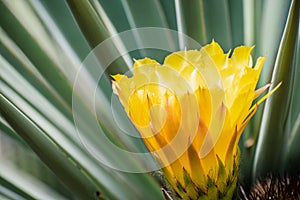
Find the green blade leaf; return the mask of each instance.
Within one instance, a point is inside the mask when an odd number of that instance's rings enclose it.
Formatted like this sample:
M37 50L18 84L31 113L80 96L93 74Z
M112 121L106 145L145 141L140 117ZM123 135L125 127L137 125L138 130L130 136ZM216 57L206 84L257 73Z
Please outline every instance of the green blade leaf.
M296 57L297 59L295 63L294 64L296 67L295 75L295 79L293 85L293 90L292 103L290 108L288 121L288 125L286 129L287 134L286 135L286 141L287 143L283 158L284 158L284 169L288 171L291 175L296 175L300 173L300 162L298 158L299 158L300 154L299 148L300 136L300 103L299 105L300 99L300 94L298 86L300 85L300 34L300 30L299 28L298 39L298 44Z
M253 53L253 58L256 59L260 56L266 56L266 60L257 86L258 88L271 81L270 79L274 65L281 37L284 29L285 23L288 13L288 9L290 5L290 1L264 1L256 0L252 1L244 0L244 4L243 8L244 12L244 36L246 45L255 45ZM241 176L244 183L245 181L244 187L250 187L251 183L253 169L252 169L259 132L265 103L262 103L259 107L254 116L246 128L240 141L240 145L242 153L241 171L243 171L243 176Z
M0 168L0 182L4 182L4 186L5 185L12 190L18 193L22 196L27 199L62 199L62 200L66 199L66 198L57 193L51 188L45 184L34 177L22 171L11 164L10 163L1 161Z
M282 81L282 85L277 92L267 99L265 106L257 147L255 156L253 172L255 178L271 172L279 172L281 167L279 164L282 160L282 153L284 146L283 142L285 139L285 130L290 104L291 106L292 85L294 77L295 67L296 67L293 63L296 47L299 22L299 11L300 1L297 0L293 0L291 4L289 15L282 40L279 49L278 53L272 78L273 86L269 89L273 89L278 83Z
M32 123L28 117L22 113L15 107L1 94L0 97L0 113L20 135L46 164L52 170L57 174L68 188L77 196L82 198L87 197L94 198L94 192L97 190L95 185L89 182L85 176L81 173L79 169L68 160L62 152L45 137L43 132L35 125L37 124Z
M300 92L298 88L298 87L300 84L300 30L299 28L298 39L298 44L297 48L296 61L294 64L296 67L295 74L295 78L294 83L292 100L291 113L291 124L293 124L298 118L298 117L300 110L300 103L299 105L300 99ZM291 131L292 129L291 127L294 125L291 125L290 128Z
M26 199L30 200L34 200L34 198L22 190L17 186L11 183L2 177L0 175L0 199L7 200L15 199L26 200Z
M296 176L300 173L299 169L300 169L299 155L300 155L299 151L300 133L300 112L298 112L298 118L294 122L292 128L290 132L290 135L287 141L287 143L283 158L284 160L284 167L283 165L284 170L289 172L290 175L294 175Z
M233 46L237 46L245 44L243 38L244 40L244 29L243 31L244 24L243 19L244 21L243 12L243 1L239 0L229 0L230 21L232 37Z
M53 108L44 110L45 106L39 107L40 111L44 114L48 112L52 112L58 109L66 115L70 119L72 114L70 108L64 104L61 100L59 96L54 92L56 91L51 90L52 86L45 82L41 75L35 76L35 67L27 58L23 53L10 39L3 30L1 33L1 42L3 42L5 46L16 58L21 63L21 67L16 67L17 70L24 68L22 72L22 76L25 76L24 71L30 71L30 74L26 77L31 83L35 87L47 98L51 101L51 102L57 109ZM77 58L67 45L63 37L57 28L53 23L49 17L46 12L41 13L39 10L43 10L43 8L37 1L33 1L34 5L33 5L39 15L47 25L49 31L54 37L58 44L62 46L62 50L65 50L60 53L67 52L68 54L64 56L64 63L67 63L69 57L71 56L70 60L73 60L67 64L68 68L73 70L66 70L66 76L68 76L70 81L74 81L76 77L76 72L78 69L80 64ZM97 105L102 105L103 100L104 96L110 97L112 92L111 89L111 85L107 79L103 79L105 80L100 82L101 88L101 98L96 100L98 100ZM84 97L85 95L85 91L89 88L90 82L94 80L87 73L84 77L84 89L78 93ZM16 76L20 78L11 79L9 74L6 78L10 79L10 85L12 80L14 83L14 88L18 90L19 85L24 85L24 83L18 83L19 80L22 80L22 77ZM23 96L24 95L29 97L28 101L32 103L37 101L34 97L41 96L37 93L36 93L30 97L31 92L23 92ZM53 115L49 114L47 118L57 119L58 121L54 120L54 124L59 125L59 120L57 117L59 115ZM44 74L50 82L57 80L50 74ZM103 111L100 116L103 116L103 114L108 115L108 113ZM51 66L55 72L57 66ZM41 98L38 102L45 102ZM69 84L61 82L61 86L64 84ZM34 103L35 106L40 104L38 103ZM106 110L109 106L105 105ZM58 98L58 102L56 102L56 97ZM27 88L29 87L27 83ZM48 24L45 22L49 22ZM49 70L51 69L47 68Z
M164 13L167 21L168 27L173 30L177 30L176 14L175 7L175 3L174 1L170 1L160 0L160 3L162 7Z
M288 15L289 9L292 0L287 0L283 1L279 0L266 0L263 5L262 9L262 14L261 19L256 19L261 21L261 26L256 28L259 29L257 41L257 55L267 55L267 58L261 73L261 77L259 81L259 85L263 85L267 82L270 82L271 78L272 72L275 66L276 56L278 55L279 47L281 40L283 36L283 32L285 29L286 20Z
M65 117L60 115L61 109L60 107L53 107L53 105L58 106L49 97L50 103L37 91L29 84L24 80L23 75L17 73L14 68L3 61L1 62L3 66L1 74L3 77L1 78L12 87L16 91L20 94L34 107L44 116L50 121L59 129L67 133L68 137L75 139L74 138L74 128L70 127L70 118L65 120ZM100 122L104 127L110 131L108 136L115 141L122 142L131 149L145 150L145 146L141 140L139 141L135 140L135 138L129 137L125 134L121 133L114 125L114 119L110 110L111 107L105 96L103 91L108 87L111 95L111 85L106 81L107 84L101 84L101 90L97 90L96 101L97 108L100 108L99 113L99 118ZM83 84L80 84L83 86L82 91L74 91L82 96L84 101L88 102L90 101L89 97L94 95L87 95L88 90L89 91L93 92L92 88L87 84L89 79L93 79L92 77L80 76ZM132 133L136 132L129 121L124 118L119 119L120 122L125 121L125 126L131 125L130 132ZM124 112L122 107L113 108L115 113ZM72 115L71 111L67 110L67 116ZM96 134L91 131L86 132L90 132L94 135ZM97 141L97 138L94 139Z
M3 120L3 116L2 118L0 114L0 133L2 132L12 138L17 141L21 144L25 146L26 145L25 143L17 134L12 128L5 120L4 118Z
M144 1L124 0L126 1L122 1L122 4L124 9L131 28L146 27L163 27L168 28L168 25L166 19L165 14L159 1L159 0L148 1ZM146 17L139 17L141 16L148 16Z
M34 87L54 105L67 117L71 120L70 109L66 103L50 84L44 78L26 56L3 30L0 27L0 41L3 45L6 50L0 51L7 61L14 65L14 69L12 70L16 70L22 75L21 79L26 79ZM16 79L12 81L17 81ZM2 76L5 74L1 74ZM8 78L10 77L5 77Z
M207 37L210 42L214 38L222 47L226 52L232 48L232 37L230 20L229 5L228 1L209 0L211 1L203 1L205 17L205 23L207 30Z
M213 38L208 38L207 31L207 27L204 14L204 4L203 0L186 1L180 0L176 0L175 3L177 26L178 31L187 35L191 37L202 45L206 44L206 43ZM180 48L184 49L185 47L185 41L181 38L179 38L179 40Z
M117 31L118 32L126 31L126 30L130 29L130 26L124 10L122 2L118 0L110 0L109 2L105 0L98 0L98 1L105 11L105 12L110 20L113 24ZM94 2L94 0L91 1Z
M23 17L24 21L22 21L23 25L18 21L9 9L10 9L15 13L19 12L20 7L16 6L15 8L8 3L17 3L12 1L5 1L6 4L10 5L9 8L2 2L0 4L0 10L3 15L0 19L1 26L26 55L31 61L34 65L38 67L39 72L43 75L67 103L70 103L71 101L72 92L70 84L66 79L61 72L55 65L54 60L49 57L51 54L53 57L53 46L49 40L42 41L36 33L44 34L47 35L43 29L37 29L37 25L32 29L33 23L31 26L27 26L27 23L31 20L39 24L35 17L29 14L24 16L17 15L19 17ZM22 10L31 9L27 7L21 8Z
M130 26L129 28L132 29L144 27L154 27L169 28L165 13L159 0L145 1L123 0L122 3L125 14ZM140 32L136 31L132 37L131 42L136 43L137 47L142 47L146 44L151 44L151 40L159 40L163 47L169 47L178 48L176 42L172 41L173 37L172 39L167 33L162 33L157 37L151 38L153 37L146 37L142 36ZM162 63L165 56L170 53L155 49L146 49L140 48L135 52L133 52L132 56L136 59L147 57L154 59ZM142 16L148 16L146 17L140 17Z
M250 46L254 45L255 43L256 29L255 25L256 25L255 21L255 17L257 14L261 14L259 12L255 12L255 3L258 2L254 0L252 1L243 0L243 8L244 30L244 41L245 45Z
M47 1L43 0L41 1L30 0L31 5L35 8L35 10L39 16L43 15L45 16L40 18L48 20L43 20L44 25L50 27L49 31L54 31L56 30L61 32L64 37L70 45L73 51L79 56L80 60L83 60L90 51L90 48L81 31L78 26L74 20L71 12L66 2L64 1Z
M94 48L106 39L110 37L110 33L105 23L104 22L97 13L95 9L92 5L88 0L80 1L66 0L69 6L76 21L84 35L89 44L92 49ZM118 73L123 72L123 73L127 72L130 67L131 69L131 64L125 61L129 60L120 57L109 67L106 70L109 75ZM107 51L108 54L113 53L117 51L119 46L113 46L115 47L108 48Z
M114 37L113 41L115 46L116 46L120 53L121 52L126 52L126 48L123 43L123 42L118 35L117 27L113 24L113 22L109 17L102 6L99 2L98 0L92 0L92 4L99 17L105 26L109 34L109 35ZM129 70L132 66L132 60L128 54L124 54L126 55L122 55L119 59L124 59L124 63L125 61ZM116 62L119 62L119 64L123 64L121 62L117 60ZM122 69L121 67L120 69Z

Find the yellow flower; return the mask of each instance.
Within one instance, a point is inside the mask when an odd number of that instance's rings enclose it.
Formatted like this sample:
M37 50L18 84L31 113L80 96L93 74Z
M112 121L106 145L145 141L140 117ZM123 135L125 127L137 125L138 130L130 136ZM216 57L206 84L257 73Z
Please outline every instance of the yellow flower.
M252 68L251 47L240 46L235 49L232 55L224 53L220 46L215 41L199 50L193 50L176 52L166 57L163 66L153 60L147 58L135 61L133 76L114 75L113 88L128 115L140 133L149 150L162 166L167 181L179 197L193 199L204 198L217 199L221 197L232 198L235 190L237 181L239 156L238 141L245 127L257 109L257 105L267 98L277 87L253 105L253 101L264 91L268 88L269 84L262 88L255 91L256 86L265 58L261 57L257 59L256 64Z

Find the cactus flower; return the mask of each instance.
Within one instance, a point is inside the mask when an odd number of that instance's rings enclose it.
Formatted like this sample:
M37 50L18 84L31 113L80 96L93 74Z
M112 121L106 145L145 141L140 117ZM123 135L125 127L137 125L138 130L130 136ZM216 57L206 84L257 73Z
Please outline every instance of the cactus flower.
M184 199L232 199L235 194L238 177L239 150L238 142L245 127L255 112L258 105L276 90L279 86L274 89L253 104L253 101L268 88L269 84L255 91L265 57L259 57L253 67L251 53L252 47L241 46L236 48L230 56L230 53L225 54L220 46L214 41L198 50L187 50L173 53L166 57L162 65L154 60L147 58L135 61L133 75L129 77L125 75L114 75L113 88L129 117L139 132L145 144L161 166L167 181L177 196Z

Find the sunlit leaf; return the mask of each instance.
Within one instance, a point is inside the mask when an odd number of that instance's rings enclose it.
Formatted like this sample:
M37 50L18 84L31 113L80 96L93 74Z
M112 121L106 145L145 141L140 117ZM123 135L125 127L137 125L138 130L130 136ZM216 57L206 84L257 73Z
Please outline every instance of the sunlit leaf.
M264 111L255 157L253 171L255 177L265 175L269 172L280 172L282 165L282 153L285 148L285 129L287 125L288 113L291 103L291 92L292 92L296 66L293 62L295 60L297 39L299 20L299 10L300 2L296 0L293 0L291 5L289 14L283 37L281 41L272 77L273 84L271 88L275 87L278 82L282 81L282 85L278 92L268 99L265 106Z

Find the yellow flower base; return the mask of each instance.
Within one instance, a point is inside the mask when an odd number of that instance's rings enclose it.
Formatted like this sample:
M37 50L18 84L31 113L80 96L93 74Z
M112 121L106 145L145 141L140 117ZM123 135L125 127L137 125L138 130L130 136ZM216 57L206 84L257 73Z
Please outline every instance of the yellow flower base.
M198 184L194 183L189 173L183 168L184 185L169 174L167 170L163 169L164 174L167 178L166 179L168 183L171 187L176 196L181 199L188 199L211 200L231 200L237 198L237 187L239 171L238 164L240 155L238 150L237 153L234 157L234 163L226 163L225 166L219 158L218 161L218 169L217 176L213 178L208 175L205 177L206 183L199 186ZM230 171L226 172L226 165L228 168L228 164L232 165Z

